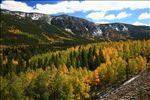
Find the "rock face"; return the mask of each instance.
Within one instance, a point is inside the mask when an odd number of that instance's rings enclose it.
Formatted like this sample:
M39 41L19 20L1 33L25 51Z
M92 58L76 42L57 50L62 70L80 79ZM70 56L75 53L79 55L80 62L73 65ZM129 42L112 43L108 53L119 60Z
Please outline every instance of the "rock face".
M150 37L150 26L136 26L128 24L120 23L112 23L108 24L101 24L97 25L98 29L101 29L103 34L103 36L111 37L112 38L117 38L115 37L121 38L125 38L138 39L142 39L144 38L149 39Z
M93 34L93 33L96 28L95 24L84 19L79 18L71 16L65 15L59 15L61 16L57 16L53 17L53 19L51 21L52 24L58 26L65 28L71 29L72 31L73 32L77 34L84 35L88 35L86 34L90 35Z
M51 24L54 25L69 29L76 34L85 36L100 37L108 38L119 39L125 39L129 38L136 39L149 39L150 37L150 27L148 26L136 26L128 24L120 23L101 24L96 24L92 22L88 21L87 20L76 17L65 15L61 15L59 16L53 16L52 21L51 19Z
M102 98L99 98L99 100L102 100L100 99L105 100L150 100L150 69L146 71L135 77L133 80L133 77L129 83L129 81L125 84L122 85L118 88L113 91L112 91L106 95L102 96L98 96Z
M28 13L16 11L2 10L1 9L1 13L7 14L14 15L21 17L27 17L32 19L33 20L42 20L42 21L47 23L51 25L55 25L55 26L64 28L65 30L69 32L69 31L77 35L88 37L104 38L119 39L149 39L150 37L150 26L136 26L128 24L120 23L116 23L100 24L96 24L87 20L80 18L72 16L65 15L53 16L48 15L39 13Z

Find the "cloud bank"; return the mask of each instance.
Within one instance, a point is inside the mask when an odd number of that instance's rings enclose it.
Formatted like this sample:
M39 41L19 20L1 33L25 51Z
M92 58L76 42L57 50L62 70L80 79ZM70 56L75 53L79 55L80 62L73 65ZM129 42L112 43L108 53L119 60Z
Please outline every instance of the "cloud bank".
M146 24L138 21L136 22L134 22L133 25L140 26L150 26L150 24Z
M131 13L121 12L117 15L116 16L113 14L106 15L106 12L93 12L89 14L85 17L92 19L93 20L111 20L120 19L128 17L132 15Z
M28 12L33 11L33 7L28 6L27 4L22 2L16 1L2 1L2 4L0 5L2 9L5 9L15 11L19 11Z
M84 16L98 22L104 22L103 20L109 20L105 22L109 22L110 20L121 19L126 18L131 16L133 14L126 12L122 12L122 10L130 10L128 9L135 11L133 10L144 9L150 9L150 1L93 1L63 1L53 4L48 3L46 4L37 4L34 6L30 6L26 3L22 1L12 1L8 0L10 1L2 1L0 5L1 7L1 9L5 9L13 11L33 12L48 14L55 14L64 13L68 14L70 13L81 12L83 13L88 12L88 14ZM146 25L148 24L141 23L140 20L149 19L150 19L150 13L146 12L144 13L140 13L142 14L138 16L137 21L132 24L137 25ZM119 13L117 14L108 14L109 11L119 11Z
M143 13L139 15L138 19L141 20L146 19L150 19L150 13Z
M35 12L49 14L66 13L72 13L81 11L85 12L90 11L95 11L97 12L102 11L106 12L109 11L116 10L131 9L131 10L140 9L150 8L149 1L93 1L65 1L59 2L55 4L37 4L33 7L32 7L28 5L22 1L2 1L1 6L2 9L6 9L14 11L20 11L31 12Z

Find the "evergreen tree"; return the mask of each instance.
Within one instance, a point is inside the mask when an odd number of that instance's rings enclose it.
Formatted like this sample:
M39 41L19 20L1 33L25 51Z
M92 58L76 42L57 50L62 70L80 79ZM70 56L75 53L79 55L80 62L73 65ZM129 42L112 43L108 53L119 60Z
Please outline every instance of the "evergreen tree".
M92 52L92 48L90 46L88 54L88 67L90 70L94 70L93 65L93 57Z
M82 62L81 66L84 67L88 67L88 61L86 53L84 49L82 49L81 56L81 64Z

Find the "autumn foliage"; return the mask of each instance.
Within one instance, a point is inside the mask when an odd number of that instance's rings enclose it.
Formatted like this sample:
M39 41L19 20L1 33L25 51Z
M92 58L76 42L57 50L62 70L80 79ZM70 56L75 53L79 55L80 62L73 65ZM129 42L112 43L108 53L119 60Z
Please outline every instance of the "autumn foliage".
M104 87L108 84L114 84L118 82L126 80L139 73L147 69L147 65L150 61L150 40L146 40L141 41L137 40L137 41L104 42L100 43L95 43L86 45L82 45L70 48L66 50L56 51L52 51L32 56L28 60L21 57L14 57L16 56L11 57L7 55L2 55L1 64L1 81L0 85L1 89L0 90L2 100L13 98L14 99L25 99L46 100L50 99L55 100L77 100L90 99L91 97L90 92L92 91L92 87Z

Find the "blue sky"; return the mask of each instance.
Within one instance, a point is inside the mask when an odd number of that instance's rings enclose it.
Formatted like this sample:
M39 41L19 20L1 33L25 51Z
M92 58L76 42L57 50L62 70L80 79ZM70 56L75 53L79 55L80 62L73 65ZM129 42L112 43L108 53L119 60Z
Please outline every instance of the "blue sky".
M78 17L83 18L96 23L111 23L116 22L127 23L137 25L149 25L150 27L150 1L81 1L83 0L77 1L69 1L57 0L51 1L53 0L48 1L48 0L43 1L37 0L30 0L32 1L26 0L27 1L23 0L13 1L8 0L10 1L2 1L1 4L1 8L10 10L14 11L33 12L43 13L51 15L69 14L67 15L69 15Z

